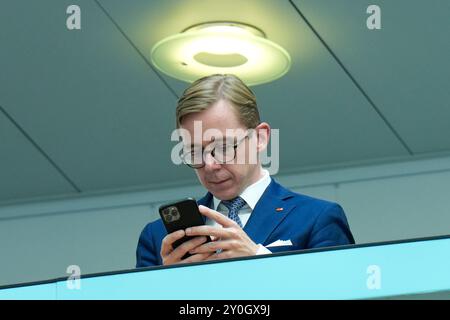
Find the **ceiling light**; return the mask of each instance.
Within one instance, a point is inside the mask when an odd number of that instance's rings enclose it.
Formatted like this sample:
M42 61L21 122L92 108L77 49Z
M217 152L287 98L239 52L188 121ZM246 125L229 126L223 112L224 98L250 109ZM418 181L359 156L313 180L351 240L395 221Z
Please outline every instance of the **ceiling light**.
M272 81L284 75L290 68L291 60L287 51L277 44L267 39L263 31L253 26L234 22L208 22L189 27L178 34L170 36L156 43L152 49L151 54L152 62L157 69L170 76L188 82L192 82L201 77L212 74L234 74L239 77L248 85L256 85Z

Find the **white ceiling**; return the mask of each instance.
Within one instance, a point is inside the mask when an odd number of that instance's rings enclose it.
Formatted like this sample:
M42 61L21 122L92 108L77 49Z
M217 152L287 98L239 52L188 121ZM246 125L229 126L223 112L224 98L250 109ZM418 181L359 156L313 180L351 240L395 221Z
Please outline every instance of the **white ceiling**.
M446 0L422 1L297 0L293 1L253 0L206 1L202 0L157 0L39 1L12 0L0 2L0 203L20 202L28 199L83 194L126 189L156 187L188 183L196 180L194 173L186 167L172 165L170 134L174 126L175 103L187 84L156 72L150 61L150 49L159 40L197 23L214 20L232 20L252 24L264 30L268 37L288 50L293 60L292 68L286 76L272 83L253 87L257 96L263 119L280 130L280 174L355 163L402 157L411 158L426 153L433 154L450 150L449 61L450 2ZM382 30L371 31L366 28L366 7L377 3L382 9ZM65 24L67 6L77 4L81 7L82 30L68 31Z

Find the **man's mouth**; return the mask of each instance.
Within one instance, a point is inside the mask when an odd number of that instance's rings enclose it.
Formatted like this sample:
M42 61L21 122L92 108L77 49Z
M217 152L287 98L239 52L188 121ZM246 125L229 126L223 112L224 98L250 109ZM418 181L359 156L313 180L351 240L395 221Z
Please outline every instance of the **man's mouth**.
M225 180L214 181L210 181L210 183L214 185L218 185L223 183L229 180L230 179L223 179Z

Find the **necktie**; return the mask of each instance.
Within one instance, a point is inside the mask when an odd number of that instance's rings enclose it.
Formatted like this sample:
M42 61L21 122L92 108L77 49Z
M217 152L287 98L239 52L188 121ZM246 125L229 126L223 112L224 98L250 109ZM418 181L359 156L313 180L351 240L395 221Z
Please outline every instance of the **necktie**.
M241 228L243 227L242 223L238 215L239 210L246 204L245 200L240 197L236 197L236 198L229 200L223 200L222 203L227 207L229 211L228 216L231 220L235 221Z

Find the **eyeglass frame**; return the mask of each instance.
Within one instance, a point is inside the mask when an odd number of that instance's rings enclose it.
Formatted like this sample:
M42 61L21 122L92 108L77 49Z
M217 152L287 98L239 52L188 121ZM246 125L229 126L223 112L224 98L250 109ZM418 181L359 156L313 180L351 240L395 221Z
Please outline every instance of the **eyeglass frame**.
M236 149L245 139L250 137L251 133L250 134L246 134L242 139L233 144L222 144L222 146L233 146L234 154L233 158L227 161L222 161L215 158L214 154L214 150L215 150L217 146L215 146L209 151L208 152L213 158L216 161L220 164L225 164L235 160L236 158L237 153ZM202 146L202 163L197 165L193 164L190 164L185 161L185 155L192 153L190 152L186 152L180 155L182 162L189 167L193 169L200 169L204 167L205 167L206 163L204 159L205 155L206 155L205 152L206 148L211 144L205 147Z

